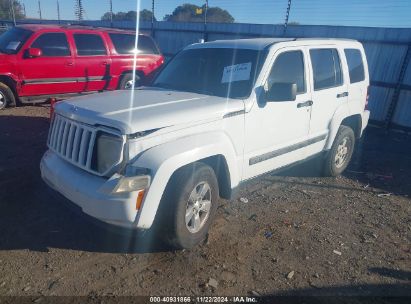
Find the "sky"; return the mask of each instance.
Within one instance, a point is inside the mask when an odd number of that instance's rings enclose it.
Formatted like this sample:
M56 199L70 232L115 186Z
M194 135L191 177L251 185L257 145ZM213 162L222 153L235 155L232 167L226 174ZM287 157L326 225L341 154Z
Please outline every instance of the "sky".
M290 16L289 20L303 24L334 25L386 27L406 27L411 28L411 0L292 0ZM209 6L218 6L229 11L234 18L236 22L246 23L273 24L284 23L288 0L209 0ZM179 5L186 3L192 3L198 5L204 4L205 0L155 0L155 15L158 20L162 20L165 14L169 14ZM109 10L109 0L83 0L85 11L85 19L92 20L100 19L103 14ZM57 19L56 0L40 0L42 11L42 18L47 19ZM75 0L59 0L61 17L63 19L70 20L74 19L74 6ZM113 0L113 12L135 10L137 6L137 0ZM20 0L25 6L28 17L38 18L38 0ZM140 0L140 7L151 10L152 0Z

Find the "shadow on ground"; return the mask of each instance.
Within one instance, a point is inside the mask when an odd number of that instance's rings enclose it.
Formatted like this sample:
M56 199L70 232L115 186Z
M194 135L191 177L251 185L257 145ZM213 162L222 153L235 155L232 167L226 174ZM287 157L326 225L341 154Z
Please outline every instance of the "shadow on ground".
M382 193L391 193L397 195L402 195L411 196L411 178L409 170L411 167L411 136L406 134L377 128L368 127L362 139L356 142L355 152L350 165L343 175L346 177L364 184L365 188L372 187L380 189ZM277 175L281 176L298 177L321 177L322 171L322 155L304 163L290 168L281 172Z
M387 277L393 278L399 280L404 280L404 283L388 284L364 284L337 286L317 287L302 289L292 289L288 291L270 294L262 296L262 302L269 303L304 303L308 304L348 303L367 303L371 304L378 303L408 303L411 295L411 290L409 282L411 279L411 272L385 268L370 268L369 271Z

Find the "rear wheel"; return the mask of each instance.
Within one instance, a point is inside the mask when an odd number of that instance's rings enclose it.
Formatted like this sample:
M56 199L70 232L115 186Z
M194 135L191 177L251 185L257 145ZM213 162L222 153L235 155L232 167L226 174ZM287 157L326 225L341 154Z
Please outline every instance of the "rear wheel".
M156 223L162 226L162 230L166 237L166 241L175 248L183 248L190 249L205 239L217 209L219 193L217 179L213 169L207 165L200 163L195 163L176 172L169 184L161 202L160 213L160 220Z
M326 162L324 168L324 176L337 176L341 174L348 166L352 156L354 150L355 144L355 136L353 131L350 127L344 126L340 126L340 127L333 144L326 158Z
M120 82L119 89L122 90L129 90L135 88L133 87L138 87L141 83L141 78L140 76L136 74L135 77L135 83L134 85L133 75L130 73L128 73L123 76Z
M14 95L11 89L5 84L1 82L0 83L0 110L5 108L8 106L15 106L16 104L15 96Z

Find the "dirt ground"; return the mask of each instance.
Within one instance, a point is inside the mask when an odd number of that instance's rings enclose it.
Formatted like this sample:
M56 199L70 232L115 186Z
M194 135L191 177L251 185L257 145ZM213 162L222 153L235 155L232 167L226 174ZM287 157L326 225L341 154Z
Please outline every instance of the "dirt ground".
M82 295L86 296L117 295L243 295L251 294L276 295L314 294L319 295L374 295L411 296L411 136L370 127L358 145L352 164L344 176L337 178L322 178L319 174L319 158L276 176L265 176L250 183L241 191L241 197L249 200L222 201L207 242L190 251L170 251L165 248L150 248L150 238L121 237L98 228L63 205L61 199L55 197L40 178L39 161L46 148L45 143L48 130L48 107L26 107L0 111L0 250L0 296L26 295L36 297L51 295Z

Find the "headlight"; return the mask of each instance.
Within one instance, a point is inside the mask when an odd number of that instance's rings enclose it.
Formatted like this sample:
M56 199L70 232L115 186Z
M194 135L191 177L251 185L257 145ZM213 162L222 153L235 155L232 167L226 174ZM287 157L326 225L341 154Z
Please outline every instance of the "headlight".
M148 189L151 183L151 176L147 175L125 176L115 173L112 177L103 184L98 191L107 195L117 194L138 191L142 191Z
M104 173L111 169L114 165L118 163L121 158L122 148L123 142L121 137L116 136L101 132L97 133L93 154L93 158L92 169L100 173Z
M124 176L119 179L117 186L113 189L112 193L117 193L130 192L143 190L147 189L150 186L151 178L149 175L140 175L142 176L124 177Z

